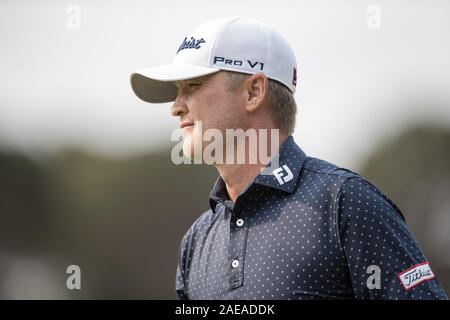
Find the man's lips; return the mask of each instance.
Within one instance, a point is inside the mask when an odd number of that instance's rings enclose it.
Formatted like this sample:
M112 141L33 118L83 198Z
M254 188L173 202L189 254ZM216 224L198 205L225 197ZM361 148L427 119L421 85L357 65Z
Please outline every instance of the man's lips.
M192 126L195 124L191 122L182 122L179 127L181 128L179 129L181 129Z

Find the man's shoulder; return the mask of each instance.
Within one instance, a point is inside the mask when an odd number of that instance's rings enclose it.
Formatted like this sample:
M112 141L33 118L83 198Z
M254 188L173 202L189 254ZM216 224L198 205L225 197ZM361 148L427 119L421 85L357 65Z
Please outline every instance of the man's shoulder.
M339 177L345 180L349 178L363 178L359 174L354 172L349 169L339 166L335 164L322 159L317 158L308 156L305 161L303 167L304 172L315 175L320 178L321 177L327 176L331 178Z
M382 191L378 186L359 174L348 169L318 158L308 157L303 167L307 175L309 180L316 180L324 183L327 181L336 188L330 188L336 190L336 196L339 197L346 193L350 194L357 189L365 192L366 195L373 199L377 199L385 203L390 206L404 219L404 216L400 209L391 198Z
M364 186L364 187L385 197L385 196L381 190L367 179L361 175L347 168L339 166L335 164L322 159L311 157L307 157L302 169L302 179L311 183L317 188L321 185L323 190L326 190L338 197L356 182Z

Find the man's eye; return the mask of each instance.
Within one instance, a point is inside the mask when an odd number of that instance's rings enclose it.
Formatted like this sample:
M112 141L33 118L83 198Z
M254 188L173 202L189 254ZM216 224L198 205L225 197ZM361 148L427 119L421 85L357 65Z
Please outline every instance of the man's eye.
M190 92L194 90L202 84L199 83L188 83L184 85L181 90L184 91ZM177 94L180 94L180 91L177 86Z
M193 89L201 85L198 83L188 83L190 84L186 84L186 88L190 90L191 89Z

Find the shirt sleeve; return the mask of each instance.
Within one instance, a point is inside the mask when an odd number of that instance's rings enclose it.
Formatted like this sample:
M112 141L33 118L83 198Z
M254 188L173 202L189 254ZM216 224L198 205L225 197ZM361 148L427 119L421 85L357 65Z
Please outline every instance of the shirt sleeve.
M177 299L180 300L186 300L188 299L187 294L186 282L185 282L186 258L185 246L186 240L186 235L185 235L182 240L179 249L178 254L176 274L175 284L176 290Z
M187 300L187 296L186 292L184 276L183 273L182 268L180 265L180 263L178 263L176 273L176 291L177 299L180 300Z
M347 262L349 275L352 283L355 298L360 299L449 299L432 271L431 267L406 223L400 210L391 200L372 184L361 177L353 177L346 180L343 184L339 195L337 212L339 241Z
M178 254L175 284L176 293L178 300L189 300L187 284L187 281L189 269L189 265L192 248L193 234L196 222L189 228L189 229L183 237L181 241L179 249Z

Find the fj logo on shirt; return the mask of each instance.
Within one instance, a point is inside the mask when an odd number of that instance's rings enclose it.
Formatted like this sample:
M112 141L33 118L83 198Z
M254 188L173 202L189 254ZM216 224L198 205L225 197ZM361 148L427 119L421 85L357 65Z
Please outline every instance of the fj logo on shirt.
M423 262L425 263L418 264L398 274L398 276L403 286L406 290L410 290L417 285L425 281L433 279L435 277L430 267L428 262Z
M287 165L283 165L283 166L274 170L273 173L280 185L282 185L287 182L293 179L293 175L292 172Z

